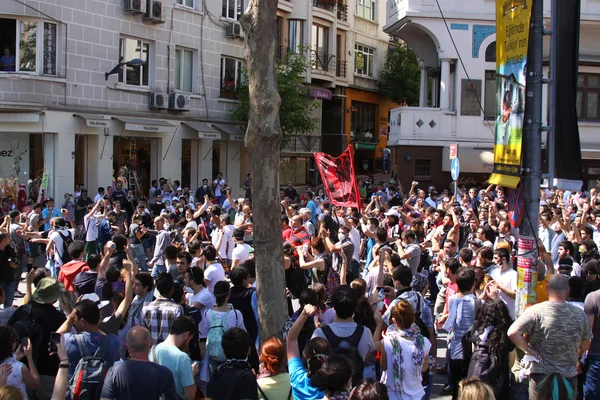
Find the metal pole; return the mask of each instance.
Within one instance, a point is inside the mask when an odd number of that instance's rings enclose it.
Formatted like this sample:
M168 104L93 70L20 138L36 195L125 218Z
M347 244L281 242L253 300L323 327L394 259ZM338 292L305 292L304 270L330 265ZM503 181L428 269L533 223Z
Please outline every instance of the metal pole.
M543 0L533 0L531 18L527 65L525 116L523 136L523 156L521 180L523 189L525 218L521 221L518 258L519 285L517 294L516 309L516 316L522 313L524 305L535 301L537 281L537 268L538 248L537 244L538 230L538 219L540 196L541 158L542 87L543 61Z
M552 0L551 5L551 18L552 28L551 41L550 64L551 83L550 90L550 103L548 108L549 112L549 121L550 129L547 134L548 173L548 188L554 188L555 168L555 141L556 105L557 88L556 83L558 79L557 62L558 55L556 50L558 38L557 31L557 15L558 11L557 0Z

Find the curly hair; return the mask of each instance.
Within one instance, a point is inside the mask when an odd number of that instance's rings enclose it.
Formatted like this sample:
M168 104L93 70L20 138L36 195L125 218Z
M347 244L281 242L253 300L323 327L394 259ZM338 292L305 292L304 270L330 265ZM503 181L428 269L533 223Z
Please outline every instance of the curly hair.
M498 346L503 347L509 344L509 339L507 335L507 332L512 322L508 309L503 301L499 299L491 299L482 304L477 317L474 323L474 329L477 334L475 336L482 333L488 327L492 326L494 328L488 336L487 342L494 347Z
M14 351L14 344L19 341L20 338L18 332L11 326L0 326L0 362L2 362L13 355Z
M274 375L280 372L280 368L283 360L284 360L284 348L282 343L279 339L275 337L271 337L266 340L262 345L260 350L259 361L264 364L267 371L272 375Z

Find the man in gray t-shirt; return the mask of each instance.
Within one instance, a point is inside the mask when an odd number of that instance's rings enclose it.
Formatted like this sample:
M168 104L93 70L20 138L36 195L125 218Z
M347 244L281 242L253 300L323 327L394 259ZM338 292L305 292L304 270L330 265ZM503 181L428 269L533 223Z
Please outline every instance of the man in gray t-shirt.
M600 291L592 291L585 299L584 310L591 324L593 337L587 357L587 378L584 385L584 394L585 398L600 398Z
M566 302L569 286L567 277L561 274L554 274L548 281L549 300L533 306L525 311L509 328L508 335L515 345L528 355L534 356L542 362L532 364L530 377L529 392L530 399L537 399L539 394L539 383L546 376L553 373L557 373L571 380L572 384L576 385L577 369L580 358L590 346L592 335L588 319L583 311L579 308ZM529 343L524 339L523 334L529 334Z

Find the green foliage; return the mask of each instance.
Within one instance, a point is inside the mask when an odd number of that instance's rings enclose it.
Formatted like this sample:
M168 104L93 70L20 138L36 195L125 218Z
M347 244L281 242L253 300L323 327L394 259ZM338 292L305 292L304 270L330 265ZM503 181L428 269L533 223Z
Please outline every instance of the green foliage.
M384 67L384 69L380 72L378 80L378 88L382 93L397 104L406 104L410 106L415 106L419 104L420 79L420 71L416 54L403 43L399 42L396 46L388 51Z
M291 136L309 133L316 128L318 119L312 117L312 111L318 107L318 103L312 100L302 88L303 76L306 70L307 63L304 49L299 49L297 54L289 50L277 59L276 63L279 95L281 99L280 122L283 135L282 142L282 147L286 145ZM236 90L238 102L236 108L230 112L230 117L235 120L247 122L249 110L249 91L247 74L245 70L243 82Z

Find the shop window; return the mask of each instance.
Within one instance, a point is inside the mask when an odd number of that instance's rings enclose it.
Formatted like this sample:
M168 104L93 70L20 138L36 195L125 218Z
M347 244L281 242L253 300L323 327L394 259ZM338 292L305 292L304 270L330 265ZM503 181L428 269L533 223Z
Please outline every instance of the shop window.
M281 157L279 178L280 182L287 182L292 181L296 185L305 185L307 182L307 174L309 162L309 158L297 157Z
M596 121L600 120L600 74L579 74L578 79L577 104L577 111L578 119Z
M486 48L485 55L485 61L487 62L491 62L495 63L496 61L496 42L494 41Z
M375 143L379 142L378 133L375 128L377 111L377 105L375 104L360 102L356 101L352 101L351 108L351 140L355 142L371 143Z
M244 8L244 0L222 0L222 16L226 18L235 20L239 20L243 14Z
M415 177L426 178L430 178L431 174L431 160L427 159L416 159L415 162Z
M220 97L222 98L237 99L237 90L242 82L242 69L243 65L241 60L227 57L221 57L221 63L220 78L221 82Z
M148 86L149 68L149 63L150 43L138 39L122 37L119 42L119 63L127 62L136 59L141 59L144 63L141 65L132 66L128 65L120 69L118 82L134 86Z
M356 16L374 21L377 21L376 14L376 0L357 0L356 7Z
M301 48L304 44L304 21L300 20L289 20L289 49L296 53L300 52Z
M190 50L182 48L177 48L175 51L175 90L191 93L194 92L193 87L194 65L194 52Z
M0 61L0 72L15 72L34 73L48 75L57 75L57 25L53 23L35 20L25 20L0 18L0 44L2 48L2 57Z
M374 55L375 49L359 44L355 44L355 62L354 69L356 74L361 75L372 77L374 76Z
M495 120L496 116L496 71L491 70L489 71L485 71L485 87L484 110L485 120Z

